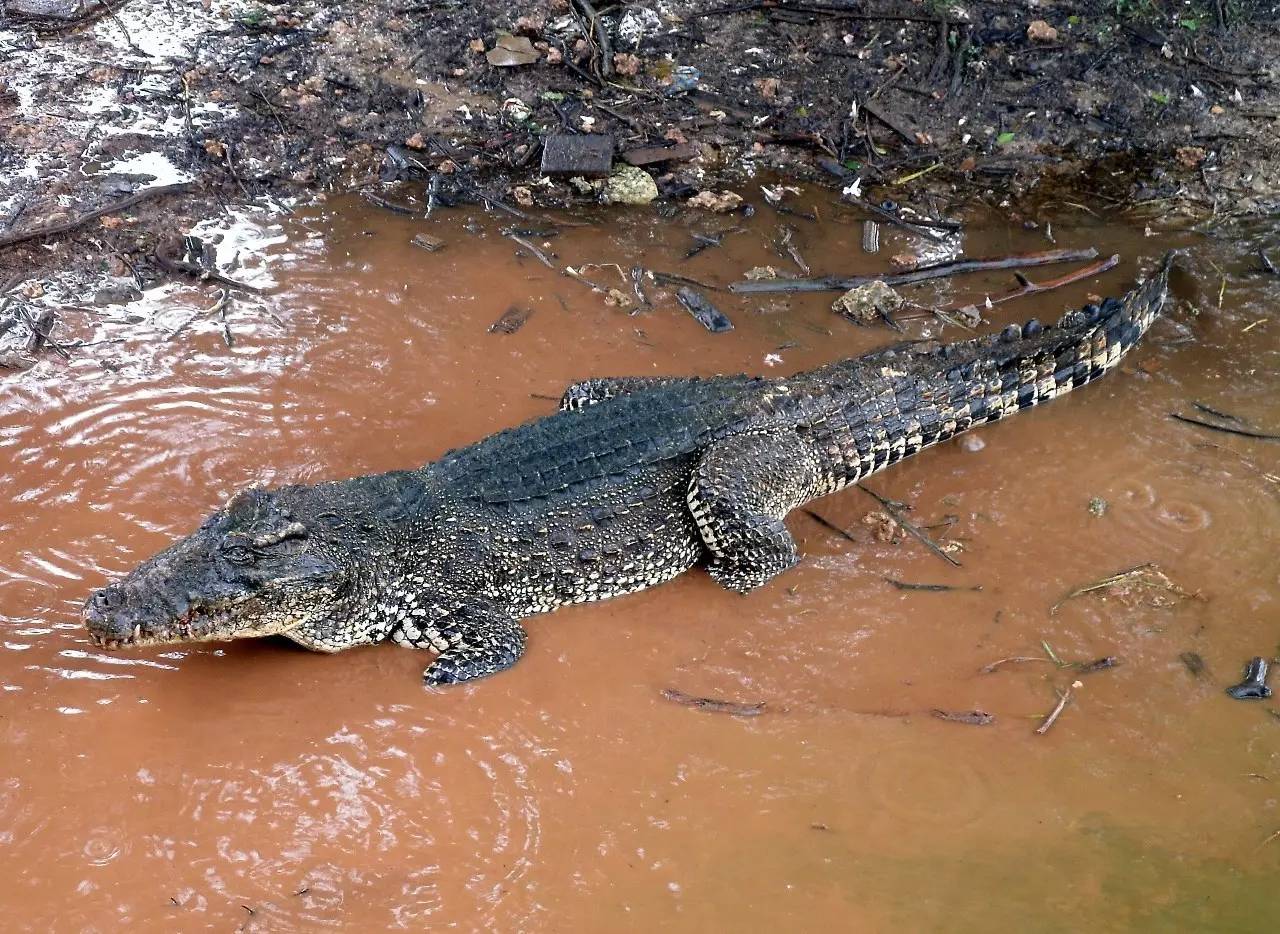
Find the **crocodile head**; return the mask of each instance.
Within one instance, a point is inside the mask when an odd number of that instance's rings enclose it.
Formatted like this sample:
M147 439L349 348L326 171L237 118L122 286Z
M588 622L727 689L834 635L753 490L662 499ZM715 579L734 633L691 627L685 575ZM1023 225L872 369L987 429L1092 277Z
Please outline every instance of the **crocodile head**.
M94 642L107 648L189 641L221 640L277 634L330 619L340 610L351 573L352 559L325 515L307 503L309 487L287 487L271 491L253 489L240 493L193 532L137 568L125 578L98 591L86 602L82 617Z

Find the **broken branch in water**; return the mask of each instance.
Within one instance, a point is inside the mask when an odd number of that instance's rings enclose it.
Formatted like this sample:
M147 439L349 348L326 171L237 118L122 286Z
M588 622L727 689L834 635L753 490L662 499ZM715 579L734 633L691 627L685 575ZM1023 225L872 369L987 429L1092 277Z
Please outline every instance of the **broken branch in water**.
M922 530L905 518L901 511L888 499L859 483L858 487L878 501L888 514L905 530L924 544L934 553L954 567L963 566L948 554Z
M953 712L936 708L932 708L930 712L934 717L945 721L980 726L989 725L995 721L995 716L981 710Z
M887 210L866 200L858 198L849 198L851 203L912 234L922 236L936 243L945 242L949 235L935 232L932 228L940 228L950 230L960 229L961 225L952 222L934 221L929 219L915 220Z
M507 232L506 236L527 250L535 257L546 266L553 270L557 270L557 268L543 251L524 238L513 232Z
M1024 663L1049 663L1060 669L1073 669L1082 674L1087 674L1117 666L1120 662L1116 656L1106 656L1087 662L1063 662L1046 641L1041 642L1046 656L1017 656L1002 658L979 669L979 673L990 674L1007 664Z
M394 213L409 216L422 216L426 211L411 205L395 202L369 191L363 191L362 195L364 199L376 206Z
M903 591L940 592L955 592L960 591L979 592L983 589L980 585L964 586L941 584L905 582L891 577L884 577L885 581L897 589Z
M707 289L713 291L725 291L724 287L690 277L654 270L650 270L653 279L660 284L690 286Z
M794 233L794 229L788 226L784 226L781 244L803 275L808 276L812 271L793 242Z
M713 698L694 696L673 688L667 688L661 692L663 697L681 705L716 713L724 713L735 716L752 717L762 714L766 707L765 702L751 703L744 703Z
M859 543L858 539L846 530L828 520L811 509L806 508L801 510L821 525L834 532L841 537L855 544Z
M1193 407L1200 411L1218 418L1240 424L1245 424L1244 419L1213 407L1201 402L1192 400Z
M1170 413L1170 417L1183 422L1196 425L1217 431L1256 439L1276 441L1280 441L1280 435L1254 431L1248 429L1218 424L1177 413Z
M230 347L231 345L230 333L225 320L225 310L230 300L230 294L227 289L223 289L217 302L208 309L197 309L188 316L164 336L164 340L172 340L198 317L216 314L222 315L222 322L224 329L224 339Z
M1046 292L1099 275L1115 267L1119 262L1119 256L1114 254L1108 258L1099 260L1088 266L1048 281L1037 283L1018 273L1014 274L1019 283L1018 287L996 298L989 297L984 301L988 307L1026 296ZM931 310L935 314L943 314L960 310L976 303L969 301L960 301Z
M1258 254L1263 270L1273 275L1280 276L1280 270L1267 255L1264 250L1259 249Z
M1149 572L1155 583L1148 586L1160 586L1180 596L1190 596L1175 585L1154 563L1149 562L1118 571L1111 575L1080 588L1070 591L1050 607L1050 615L1055 614L1060 607L1068 601L1078 596L1132 582L1149 583L1142 578Z
M1051 658L1036 656L1014 656L1000 659L981 668L978 673L986 674L993 673L1001 667L1007 664L1020 663L1045 663L1056 664Z
M262 289L226 276L206 266L185 260L177 260L167 255L161 246L157 246L153 254L159 266L167 272L174 274L181 274L195 277L205 281L211 281L252 292L259 293Z
M1080 262L1096 259L1098 254L1095 248L1054 250L1006 256L955 260L921 267L903 273L850 277L828 277L809 279L736 281L729 286L732 292L746 293L833 291L845 291L877 280L893 287L971 272L975 272L1034 267L1069 262Z
M37 239L68 233L95 219L126 209L150 198L170 193L188 190L190 183L178 183L170 185L160 186L147 189L103 207L78 216L69 221L0 237L0 250L22 243Z
M1056 722L1070 701L1074 689L1083 686L1082 682L1076 681L1059 695L1058 703L1035 731L1038 735L1044 735Z

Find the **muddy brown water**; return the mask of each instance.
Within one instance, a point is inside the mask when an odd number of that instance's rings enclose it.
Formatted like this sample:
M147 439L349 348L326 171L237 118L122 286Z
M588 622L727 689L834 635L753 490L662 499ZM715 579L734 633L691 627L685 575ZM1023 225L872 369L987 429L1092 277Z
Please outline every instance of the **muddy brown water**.
M426 655L387 645L322 657L275 639L106 653L90 646L76 618L85 594L187 531L238 488L405 468L549 409L566 382L589 375L791 371L884 344L892 335L836 319L826 297L716 298L737 329L711 336L652 284L653 309L633 316L516 251L499 218L461 210L429 225L338 200L286 222L270 306L283 327L248 302L232 309L233 349L204 318L168 342L162 335L210 296L180 288L155 324L0 387L0 927L18 930L775 930L1275 930L1280 824L1280 723L1275 702L1234 702L1222 693L1249 657L1280 652L1280 447L1170 421L1197 399L1276 431L1280 342L1276 283L1251 274L1243 242L1059 218L1056 241L1121 253L1121 265L1097 280L995 309L991 324L1056 315L1091 292L1118 294L1169 245L1191 248L1194 272L1177 280L1178 306L1116 375L1049 406L932 450L868 482L960 548L954 569L910 539L878 542L863 518L880 507L856 489L813 505L855 545L802 514L790 522L806 555L803 565L746 599L723 591L698 571L644 594L533 619L528 655L508 674L441 692L420 687ZM793 268L768 247L781 219L766 209L721 247L682 263L690 232L729 225L715 218L666 220L639 209L548 241L563 262L621 262L727 282L754 264ZM814 272L876 270L906 242L891 231L879 258L859 252L859 230L824 203L822 224L787 218ZM1049 611L1071 589L1149 561L1194 598L1086 594ZM1043 234L987 219L964 235L969 254L1047 247ZM1006 275L960 279L908 293L924 302L1005 290ZM1044 642L1064 661L1118 656L1119 667L1084 675L1039 660L979 671L1004 656L1045 656ZM749 720L676 705L663 689L767 706ZM511 305L534 311L514 335L485 330ZM995 714L985 728L935 720L931 708ZM1034 728L1076 678L1073 701L1045 736ZM885 578L982 590L899 592ZM407 244L421 230L449 241L432 255ZM1189 651L1206 662L1198 678L1178 658ZM615 271L595 268L590 277L620 287Z

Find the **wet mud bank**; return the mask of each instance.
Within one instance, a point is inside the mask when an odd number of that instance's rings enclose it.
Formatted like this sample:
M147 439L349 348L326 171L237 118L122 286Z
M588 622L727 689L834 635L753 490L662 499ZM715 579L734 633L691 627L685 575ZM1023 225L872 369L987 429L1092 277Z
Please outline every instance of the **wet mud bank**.
M1259 214L1275 208L1280 110L1275 4L1253 2L969 4L906 2L873 6L796 2L696 3L673 0L615 8L565 0L526 4L265 4L220 0L197 4L6 1L0 11L0 282L36 272L85 297L105 288L127 293L179 275L165 259L196 226L225 227L235 212L253 208L281 213L320 194L360 191L417 209L459 201L526 209L656 199L673 211L751 194L757 173L820 183L862 202L914 205L927 213L949 204L1011 206L1031 216L1047 202L1072 201L1091 211L1136 210L1171 217Z

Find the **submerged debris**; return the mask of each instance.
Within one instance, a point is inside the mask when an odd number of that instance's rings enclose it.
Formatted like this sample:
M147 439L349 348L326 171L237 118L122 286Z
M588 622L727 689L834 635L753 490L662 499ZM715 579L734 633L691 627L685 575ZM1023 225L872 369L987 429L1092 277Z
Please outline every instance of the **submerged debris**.
M1057 721L1071 700L1074 690L1083 687L1083 683L1077 680L1064 692L1060 693L1057 705L1053 709L1045 718L1035 732L1040 735L1044 735Z
M1088 510L1091 515L1097 518L1104 517L1109 507L1107 500L1101 497L1095 497L1090 498L1088 506Z
M733 326L731 321L705 297L690 287L681 287L677 293L677 299L686 310L710 332L717 333L732 330Z
M414 246L421 248L430 252L434 252L442 249L445 245L445 240L425 233L421 233L414 236L410 242Z
M703 191L690 198L687 202L689 206L703 209L716 213L732 213L743 206L743 198L735 192L726 190L721 192L709 191Z
M885 577L884 580L896 589L903 591L932 592L981 592L981 585L966 586L930 583L916 583L903 581L890 577Z
M511 334L523 327L533 313L533 309L517 307L513 305L504 312L501 317L488 328L488 333L496 333Z
M714 698L694 696L674 688L667 688L661 692L663 697L678 704L715 713L723 713L735 716L750 717L758 716L765 712L766 702L744 703Z
M1280 434L1255 431L1250 429L1218 424L1194 417L1172 412L1169 416L1176 420L1221 432L1245 437L1263 440L1280 441Z
M1195 652L1188 651L1179 654L1179 659L1193 677L1200 678L1205 674L1207 665L1201 655Z
M1270 666L1264 657L1255 657L1246 664L1244 671L1244 678L1241 682L1226 689L1226 693L1234 699L1264 699L1272 696L1272 690L1265 684Z
M980 726L986 726L996 721L994 715L978 709L955 712L934 708L930 711L934 717L945 721Z
M1182 589L1175 583L1154 563L1146 563L1119 571L1093 583L1070 591L1050 608L1050 613L1055 614L1060 607L1070 600L1086 594L1106 590L1130 606L1143 605L1160 608L1173 606L1181 600L1198 596Z
M879 224L873 220L865 220L863 224L861 245L864 252L870 254L878 253L880 249L880 231Z
M906 301L893 289L881 281L874 281L851 289L832 303L832 310L846 318L860 324L871 322L884 318L904 305Z

